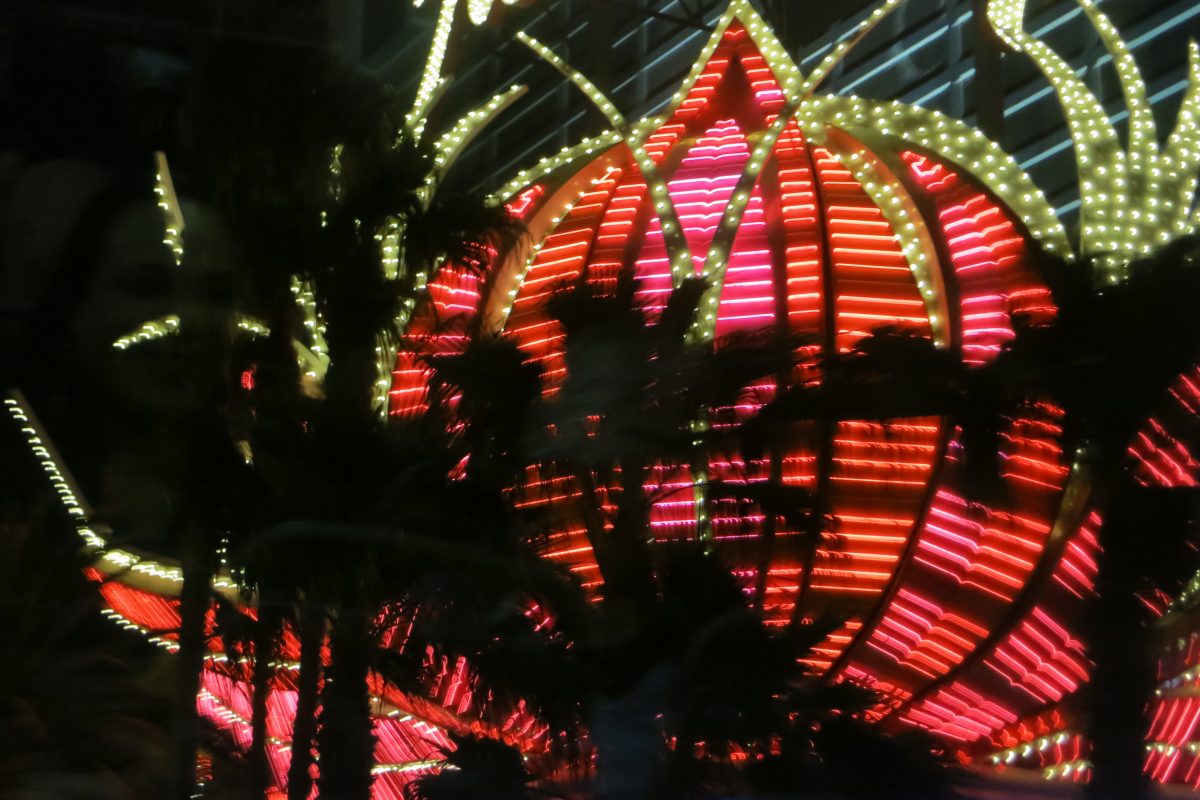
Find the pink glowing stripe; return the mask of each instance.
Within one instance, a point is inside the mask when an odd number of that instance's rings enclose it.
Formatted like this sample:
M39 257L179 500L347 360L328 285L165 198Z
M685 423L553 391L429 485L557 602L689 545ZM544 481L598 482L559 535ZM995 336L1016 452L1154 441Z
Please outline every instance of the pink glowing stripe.
M1013 492L1014 510L996 509L972 502L945 487L956 480L955 459L951 459L921 528L913 561L903 588L881 616L878 626L866 642L867 651L856 656L854 667L913 685L944 675L976 649L1033 572L1051 529L1045 505L1038 498L1041 489L1019 489ZM1031 406L1026 414L1014 420L1004 440L1011 469L1049 475L1057 480L1062 471L1059 420L1062 410L1044 405ZM1095 572L1089 572L1086 549L1079 545L1061 574L1063 582L1084 585ZM973 609L969 620L942 609ZM930 599L921 607L913 605L914 596ZM1037 458L1013 455L1037 453Z
M1078 533L1066 546L1062 560L1054 577L1055 581L1078 599L1090 599L1094 591L1096 577L1098 573L1098 559L1100 550L1097 534L1100 523L1100 516L1093 511L1084 522Z
M668 182L668 188L697 266L702 264L718 222L738 180L742 167L749 156L749 149L737 123L732 120L723 120L710 127L688 151L676 172ZM660 308L672 284L669 266L658 216L654 213L635 270L635 276L641 281L641 294L653 313Z
M1055 568L1052 589L1063 588L1065 592L1051 591L1008 632L987 655L951 684L940 688L936 694L905 712L905 720L944 733L951 730L959 734L977 730L969 708L954 708L943 699L965 691L977 693L998 705L1023 714L1057 701L1077 690L1088 678L1090 668L1081 643L1066 621L1079 615L1084 596L1069 583L1080 579L1076 574L1089 559L1094 559L1095 531L1100 519L1092 513L1071 540L1080 547L1073 557L1069 545ZM999 735L1005 728L999 726L986 734Z
M964 684L957 684L937 690L933 696L910 708L901 717L902 721L923 727L943 736L962 742L977 741L992 732L1016 721L1018 716L1012 708L992 701L979 691Z
M519 219L526 219L528 215L545 193L545 186L541 184L535 184L522 191L505 206L511 215Z
M1047 703L1059 700L1087 680L1089 669L1081 643L1075 639L1045 610L1039 607L1032 610L1019 627L1011 633L1005 639L983 663L995 673L1026 694L1036 703Z
M1143 484L1167 487L1194 487L1200 484L1200 463L1192 453L1190 448L1167 428L1167 424L1157 418L1151 418L1137 435L1127 451L1135 463L1137 479ZM1180 389L1186 385L1187 375L1177 381L1176 398L1181 394ZM1182 401L1181 406L1185 409L1188 417L1193 418L1197 415Z
M911 152L901 154L917 183L935 203L938 221L946 240L960 295L963 358L965 363L977 365L989 362L998 356L1003 346L1015 337L1013 315L1023 313L1031 324L1047 322L1055 312L1049 293L1025 265L1026 256L1024 242L1007 213L981 193L973 189L945 166Z
M717 316L717 336L725 336L741 330L752 330L772 326L776 318L772 259L766 233L765 216L761 187L756 186L752 193L729 259L724 289Z

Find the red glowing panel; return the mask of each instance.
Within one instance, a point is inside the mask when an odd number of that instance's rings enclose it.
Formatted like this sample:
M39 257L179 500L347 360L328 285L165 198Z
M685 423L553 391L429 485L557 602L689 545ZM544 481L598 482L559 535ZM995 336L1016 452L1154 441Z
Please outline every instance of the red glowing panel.
M830 509L834 524L828 532L833 543L818 549L810 582L812 608L868 611L879 600L893 576L926 496L940 448L941 423L931 418L882 422L840 422L834 428L829 483ZM850 641L837 642L832 639L825 645L828 656L820 666L829 667Z
M1011 430L1001 434L1001 471L1004 478L1014 485L1040 494L1061 492L1069 472L1060 443L1062 431L1061 423L1063 412L1059 407L1039 402L1028 407L1027 412L1016 418Z
M987 630L967 617L949 611L934 601L911 590L901 589L868 645L887 655L899 664L904 665L933 680L948 673L950 669L960 663L968 652L987 635Z
M1029 697L1034 703L1043 704L1055 701L1076 690L1088 678L1089 666L1081 643L1047 611L1036 607L1021 624L983 663Z
M737 51L741 65L750 88L751 93L758 108L763 112L764 124L769 125L776 118L786 102L785 96L765 59L746 35L742 39Z
M627 169L617 187L600 223L587 267L587 280L592 287L607 295L615 293L619 277L627 264L631 240L635 241L648 222L648 213L643 213L647 184L636 169Z
M658 158L662 158L674 143L674 139L670 137L707 110L733 60L737 42L745 38L747 34L740 24L733 24L726 32L721 43L716 49L685 99L681 102L671 120L651 136L647 149Z
M1047 288L1037 281L1025 265L1026 251L1025 240L1007 213L988 197L973 188L943 165L911 152L901 153L914 181L933 201L937 209L937 220L958 284L963 358L967 364L983 364L995 358L1005 344L1015 338L1014 315L1022 315L1025 324L1041 324L1052 318L1056 311Z
M138 589L116 581L108 580L101 583L99 588L107 606L134 624L150 631L166 635L166 638L175 638L180 622L178 600Z
M929 335L930 325L925 304L920 295L908 263L888 222L862 186L831 152L823 148L813 148L818 178L825 205L835 298L836 347L841 352L847 352L874 329L886 325L898 326Z
M652 468L645 488L651 503L650 519L651 535L654 541L661 542L693 539L696 533L696 487L690 469L683 465L656 464Z
M541 534L542 554L577 574L585 586L591 588L599 585L599 575L593 551L584 526L578 515L580 492L575 476L560 474L553 465L527 467L524 479L515 492L516 507L529 513L535 511L544 516L544 530Z
M784 235L786 267L785 281L787 325L789 329L802 337L810 337L811 343L800 344L797 354L797 379L807 382L819 380L814 363L820 355L820 337L825 330L823 280L822 270L824 245L823 221L820 215L812 161L804 138L793 121L785 129L776 146L775 157L778 167L778 189L780 217Z
M523 351L534 361L540 363L549 394L555 392L565 373L562 357L563 334L558 323L546 314L545 303L553 292L583 278L588 256L594 243L597 230L622 173L620 169L612 169L581 195L552 233L547 236L525 276L519 293L513 302L507 328Z
M1195 788L1200 781L1200 765L1193 742L1200 738L1200 697L1190 696L1174 696L1155 703L1151 717L1145 766L1145 771L1150 778L1161 783L1178 781L1190 784Z
M1092 512L1085 520L1079 532L1067 545L1054 579L1065 589L1080 600L1090 599L1094 594L1095 582L1099 567L1098 562L1100 548L1097 534L1101 522L1099 514Z
M1196 419L1200 414L1200 368L1193 368L1177 378L1169 390L1170 400L1160 414L1148 420L1132 441L1127 451L1132 463L1136 480L1143 485L1165 487L1195 487L1200 484L1200 461L1194 453L1195 439L1193 431Z
M482 278L475 269L451 263L440 269L428 285L428 290L409 325L404 342L398 353L389 394L389 413L400 416L412 416L424 412L428 407L429 383L432 372L425 360L426 356L459 353L466 347L468 333L480 307L482 296Z
M878 617L878 623L865 640L865 648L853 653L850 663L859 671L870 672L890 681L919 686L941 679L965 661L999 624L1037 566L1052 526L1052 507L1043 503L1043 481L1027 482L1023 469L1039 477L1051 467L1060 481L1065 472L1058 443L1060 410L1044 405L1031 405L1002 435L1002 456L1010 473L1012 506L997 508L971 501L958 489L958 444L953 441L937 489L920 525L904 582ZM1086 528L1067 550L1069 570L1064 570L1060 582L1072 592L1082 593L1080 586L1093 575L1086 542L1094 540L1094 533ZM1030 458L1017 455L1038 453L1038 468Z
M980 657L931 694L902 710L900 719L964 741L998 736L1020 716L1037 711L1077 690L1087 680L1090 669L1081 641L1075 633L1086 598L1078 591L1080 551L1094 559L1097 516L1088 514L1072 538L1081 547L1073 554L1068 546L1055 564L1051 580L1042 589L1039 603L1031 608ZM1003 709L1005 713L984 716L947 700L967 695L981 697L994 709Z

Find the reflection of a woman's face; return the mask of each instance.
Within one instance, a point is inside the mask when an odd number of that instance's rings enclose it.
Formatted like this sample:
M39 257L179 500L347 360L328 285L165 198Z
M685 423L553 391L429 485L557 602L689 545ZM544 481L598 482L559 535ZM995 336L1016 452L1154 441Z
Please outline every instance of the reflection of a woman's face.
M148 195L146 204L131 204L115 211L108 226L100 232L94 248L95 258L74 325L75 347L87 366L94 370L112 361L114 354L113 341L148 321L171 313L176 267L167 248L163 243L163 217Z
M186 203L185 209L192 252L180 267L163 241L164 218L149 194L145 203L130 204L116 212L95 245L95 264L74 325L75 347L92 376L116 402L132 412L152 414L164 410L164 403L176 408L189 398L177 396L185 387L179 382L181 365L153 345L134 346L125 350L114 349L113 342L149 321L180 313L183 302L198 302L194 294L182 291L183 286L222 282L218 279L229 274L228 259L211 257L225 251L223 237L211 214L201 207ZM199 298L199 302L209 304L224 302L227 298Z
M197 286L228 285L229 264L220 227L205 208L185 204L191 258L178 266L163 240L164 218L149 193L145 202L133 202L114 210L85 251L93 254L94 262L81 272L89 276L72 325L72 344L84 384L94 388L94 408L81 411L94 417L97 436L90 446L102 452L99 497L128 541L152 549L162 546L172 517L173 493L189 455L178 423L190 424L199 418L216 419L222 410L195 387L204 380L221 381L219 362L191 359L192 350L180 349L180 339L136 344L121 351L113 346L114 340L138 329L143 323L184 312L183 302L190 302L190 314L227 310L229 298L217 292L189 291Z

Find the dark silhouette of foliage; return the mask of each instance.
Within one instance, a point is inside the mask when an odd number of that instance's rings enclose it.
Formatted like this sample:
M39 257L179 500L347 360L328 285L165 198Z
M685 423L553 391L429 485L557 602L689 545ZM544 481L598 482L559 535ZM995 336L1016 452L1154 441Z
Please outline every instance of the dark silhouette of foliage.
M489 739L454 736L455 749L447 755L445 765L438 774L420 778L409 786L407 794L411 800L464 800L469 797L483 800L524 800L532 796L525 787L531 778L524 768L520 752L510 746Z
M1170 383L1200 360L1200 330L1186 304L1200 287L1200 238L1183 238L1127 268L1127 274L1116 284L1092 261L1065 262L1041 255L1037 261L1059 311L1048 325L1020 325L1017 336L989 366L965 369L952 351L940 351L917 335L884 328L861 342L854 352L825 359L825 378L819 387L798 386L783 394L742 427L748 452L760 452L796 419L842 419L940 415L961 428L967 480L972 495L990 500L1000 492L997 436L1006 420L1030 400L1049 399L1064 408L1063 451L1077 454L1086 470L1095 504L1105 518L1100 534L1103 551L1097 589L1099 596L1087 628L1088 650L1096 664L1093 685L1085 691L1089 732L1096 748L1090 797L1145 797L1146 784L1141 772L1143 713L1153 682L1151 621L1138 595L1156 588L1177 588L1195 559L1186 544L1195 533L1196 500L1189 489L1154 491L1136 485L1125 450L1139 429L1166 401Z
M565 287L550 298L547 308L565 332L566 375L556 395L544 401L531 388L534 376L512 345L491 339L470 343L464 355L431 359L440 383L463 392L455 412L473 441L482 438L504 408L508 419L522 421L521 435L505 434L505 458L547 465L573 477L582 490L579 505L605 584L603 601L579 613L559 615L552 601L545 608L549 622L534 632L520 614L508 615L500 627L475 631L471 661L485 684L525 694L556 725L581 720L597 753L597 797L720 796L722 792L772 790L769 766L787 752L808 765L805 780L785 781L787 790L801 794L830 790L850 778L888 798L891 787L858 776L851 755L826 753L825 748L865 742L896 760L909 759L913 776L925 776L930 798L946 792L951 778L924 743L912 748L906 739L889 746L879 729L850 727L849 716L871 704L869 694L847 686L822 686L798 661L841 622L835 619L770 629L748 605L748 594L720 558L694 543L648 550L649 506L643 489L646 471L654 462L683 463L721 441L741 441L744 430L697 431L693 424L710 408L734 403L751 381L786 369L794 343L764 332L712 344L689 341L687 334L704 284L688 280L671 295L661 316L652 322L635 301L631 282L606 297L585 286ZM710 486L712 496L754 500L799 527L812 530L817 505L808 493L770 484L754 487L718 484ZM597 489L602 482L611 487L607 496L616 509L604 508ZM914 405L924 386L913 386Z
M168 752L165 744L169 710L165 698L154 693L147 680L160 656L148 645L114 627L99 615L104 603L95 584L84 578L74 531L61 510L51 505L53 498L34 460L18 451L14 427L6 420L0 422L0 444L9 455L0 466L0 611L4 618L5 656L0 667L0 797L113 798L158 798L167 787Z

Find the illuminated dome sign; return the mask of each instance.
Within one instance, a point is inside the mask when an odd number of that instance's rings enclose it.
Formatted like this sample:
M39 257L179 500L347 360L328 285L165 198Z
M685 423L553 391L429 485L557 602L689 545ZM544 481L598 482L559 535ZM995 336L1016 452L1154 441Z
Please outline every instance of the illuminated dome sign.
M544 390L551 395L564 376L563 332L545 308L554 289L583 282L603 294L631 276L651 317L686 277L700 276L709 286L690 334L696 341L775 326L817 343L800 349L790 382L820 381L819 358L851 349L872 331L890 325L915 330L976 366L994 359L1019 326L1052 320L1057 310L1027 257L1033 246L1071 259L1075 250L1051 206L1013 159L972 127L933 111L901 104L815 94L825 75L899 2L885 2L808 75L802 74L748 1L734 0L664 114L631 124L591 82L531 36L524 43L576 85L609 120L612 129L523 171L498 194L526 220L534 242L529 256L509 257L486 283L451 267L430 282L430 302L411 329L425 347L452 352L476 326L511 337L547 377ZM989 503L970 495L962 479L956 431L939 417L810 424L806 441L778 454L781 481L827 497L831 524L810 565L788 541L799 536L752 504L707 497L706 482L766 482L773 465L735 452L709 453L706 465L658 464L651 484L653 541L703 539L726 557L774 621L832 611L848 621L820 646L812 667L880 690L884 699L872 714L921 726L961 744L1055 742L1059 775L1083 763L1078 741L1054 706L1088 679L1089 665L1074 629L1095 575L1099 517L1087 510L1087 481L1061 447L1062 409L1033 399L1013 412L1001 439L1007 500ZM999 1L989 5L989 20L1010 46L1032 57L1058 92L1067 114L1081 172L1083 220L1078 252L1100 257L1114 282L1133 258L1196 227L1191 208L1197 170L1198 53L1191 48L1192 85L1174 135L1160 148L1140 77L1124 43L1092 2L1080 2L1113 55L1131 108L1132 134L1124 148L1099 104L1057 54L1022 30L1023 3ZM538 472L522 488L532 504L560 510L561 526L544 553L596 586L602 581L581 523L571 517L572 478ZM391 396L391 412L404 415L425 407L425 373L417 354L401 353ZM780 388L769 380L750 390L745 406L712 413L752 413ZM1151 445L1138 455L1143 473L1154 475L1164 454Z
M1117 282L1133 258L1200 227L1194 196L1200 165L1200 49L1191 45L1189 85L1174 132L1161 145L1142 81L1126 45L1092 0L1077 0L1112 57L1128 108L1130 132L1124 143L1103 107L1060 56L1024 31L1022 0L990 0L987 19L1008 45L1033 60L1061 99L1080 171L1081 231L1075 246L1041 192L1008 154L965 123L919 107L816 93L824 79L854 45L901 3L887 0L809 74L800 71L747 0L732 0L692 70L661 116L630 122L584 77L528 35L522 40L586 94L612 127L518 174L496 197L527 222L533 247L509 254L485 278L450 263L428 279L426 300L403 312L395 327L408 336L389 383L394 348L382 346L380 408L401 416L424 408L430 392L424 354L455 352L473 332L504 333L542 367L551 394L564 377L563 336L544 304L556 286L579 281L605 293L623 276L635 278L651 315L684 279L699 275L709 286L689 335L696 342L771 327L804 336L792 373L749 389L745 408L712 410L713 417L751 413L786 384L819 382L821 357L845 351L884 325L913 329L972 366L989 363L1020 328L1054 318L1052 297L1031 267L1030 248L1099 257ZM1087 680L1089 667L1075 630L1096 575L1098 517L1088 504L1088 481L1061 447L1063 411L1032 397L1012 414L1000 441L1007 495L1003 503L971 496L963 480L956 431L941 417L813 423L769 461L734 452L708 453L700 464L657 464L648 485L653 539L709 541L745 580L771 621L832 611L848 620L818 648L810 666L829 677L857 681L881 692L873 717L922 727L996 762L1042 767L1050 777L1078 777L1085 768L1086 748L1059 703ZM179 566L116 547L90 512L22 397L4 401L73 518L114 620L174 652L182 575ZM504 735L480 722L467 664L444 664L431 698L416 698L378 681L376 797L401 797L410 778L436 768L450 732ZM1200 763L1179 720L1200 713L1193 696L1200 637L1193 634L1163 666L1169 679L1152 716L1148 770L1158 780L1200 783ZM797 531L768 520L760 507L709 496L711 481L762 483L775 471L781 481L828 498L828 541L809 558L796 547ZM521 491L562 523L543 553L595 586L600 580L589 543L571 518L571 479L532 471ZM1154 421L1130 448L1140 481L1156 485L1200 485L1200 464L1164 422ZM215 641L197 705L216 724L248 740L247 688ZM526 91L513 85L429 140L436 151L426 199L475 136ZM405 132L419 137L447 79L441 72L460 0L443 0ZM309 338L296 346L308 382L322 382L329 360L315 287L298 279L293 289ZM161 153L155 191L164 213L165 242L184 269L183 216ZM269 747L278 784L286 770L293 691L280 687ZM1192 420L1200 410L1200 373L1181 377L1170 413ZM113 343L119 350L178 332L179 317L155 319ZM545 727L523 717L512 740L531 750L545 745ZM466 0L467 18L478 25L512 0ZM381 270L395 275L397 233L381 230ZM237 324L247 337L266 334L263 322L243 315ZM219 575L213 589L236 595L230 576Z
M601 293L613 290L622 275L634 277L651 316L686 276L699 275L711 285L690 335L702 339L776 326L821 344L801 347L790 383L820 380L818 361L824 354L847 351L874 329L901 324L958 351L969 365L988 362L1014 334L1016 317L1032 325L1055 314L1049 293L1027 267L1030 242L1067 252L1068 240L1045 200L1010 158L964 124L916 108L811 94L850 42L805 79L748 3L733 3L666 114L630 128L595 88L532 38L527 43L586 91L622 133L620 143L591 144L594 154L568 166L550 162L539 171L537 188L518 199L535 239L529 258L509 260L483 297L474 278L449 269L429 287L441 321L417 317L414 333L461 326L478 310L487 328L505 332L543 369L550 394L564 375L563 335L544 302L558 286L585 281ZM965 495L958 474L954 431L938 417L812 425L804 442L778 454L781 481L828 497L830 545L819 548L809 570L795 545L801 531L779 528L770 556L764 554L766 516L756 505L706 497L706 482L765 482L771 462L727 452L709 454L707 469L660 463L650 486L652 537L661 542L697 538L710 541L760 593L766 615L781 622L793 614L838 613L849 620L820 647L812 667L863 681L886 692L879 714L893 713L967 742L1015 720L1029 707L1056 701L1087 677L1082 651L1049 605L1016 622L1009 617L1035 571L1062 558L1064 542L1072 543L1074 593L1087 592L1094 541L1077 513L1058 510L1071 470L1059 444L1059 409L1035 402L1021 410L1004 436L1010 504L992 508ZM1038 648L990 674L981 690L999 698L1015 684L1021 697L984 703L918 697L936 684L949 683L993 633L1015 623ZM600 580L587 537L566 511L561 533L545 553L594 585ZM391 409L400 415L421 407L423 374L412 357L402 356ZM537 474L524 489L534 505L556 506L578 490L570 479ZM766 381L734 415L753 412L778 389ZM884 15L881 10L864 25L859 37Z

